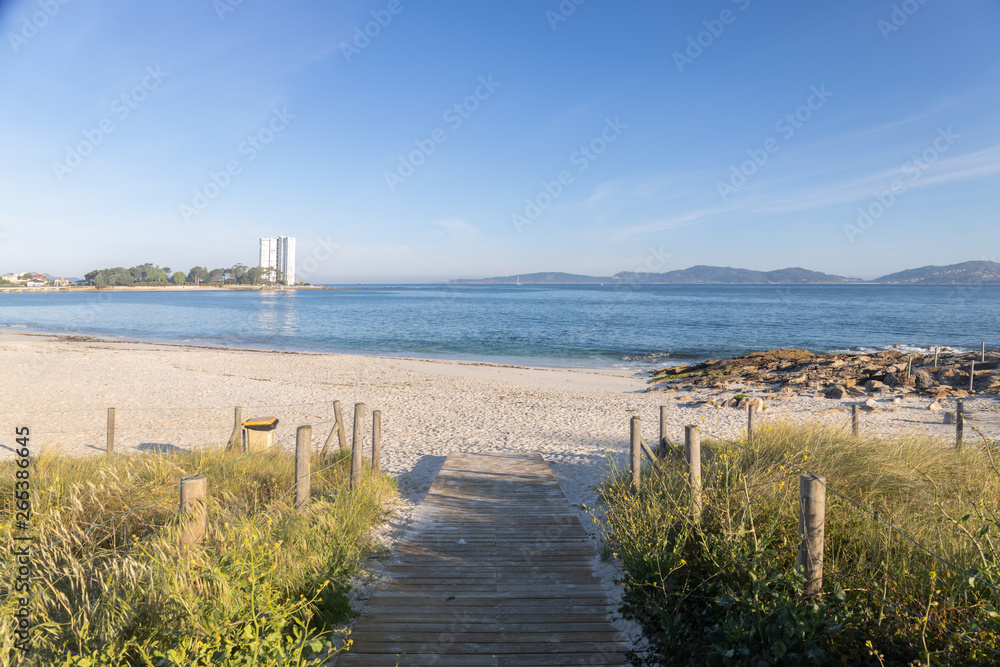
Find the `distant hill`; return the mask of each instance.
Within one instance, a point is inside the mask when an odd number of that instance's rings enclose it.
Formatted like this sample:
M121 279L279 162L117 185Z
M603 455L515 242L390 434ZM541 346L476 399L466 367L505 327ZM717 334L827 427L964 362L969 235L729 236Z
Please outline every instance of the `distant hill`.
M607 284L630 283L673 284L763 284L844 283L861 281L799 268L789 268L766 272L727 267L716 267L701 265L665 273L631 272L627 271L604 277L554 272L535 273L480 279L456 279L447 282L454 284L516 284L518 280L522 284Z
M877 278L874 282L886 284L1000 284L1000 263L989 261L971 261L947 266L928 266L902 271Z
M862 282L857 280L795 267L769 271L759 271L727 267L718 267L699 265L685 269L662 273L648 273L622 272L615 275L617 280L651 283L676 284L803 284L807 283L826 284L834 284L854 282Z

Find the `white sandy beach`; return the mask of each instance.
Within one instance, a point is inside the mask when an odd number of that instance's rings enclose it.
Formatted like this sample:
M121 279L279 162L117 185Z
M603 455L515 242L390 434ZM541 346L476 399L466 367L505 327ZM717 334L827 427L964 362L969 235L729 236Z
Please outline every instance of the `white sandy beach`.
M500 364L255 351L87 339L6 331L0 334L0 358L6 383L2 413L7 432L25 424L32 429L33 445L78 455L98 454L104 450L107 407L116 407L116 451L138 453L157 448L220 446L232 431L234 406L242 406L244 418L274 416L280 419L278 437L292 446L296 426L315 423L314 446L320 446L330 430L334 399L342 402L350 436L354 403L382 411L383 468L397 478L407 505L383 536L391 543L405 528L413 503L419 503L447 455L452 452L540 452L550 464L571 504L593 504L609 455L626 463L629 417L641 416L646 440L656 442L660 404L669 406L669 436L679 442L686 424L699 424L707 433L739 438L747 415L732 408L688 405L705 396L686 391L645 393L645 377L614 370L532 368ZM928 411L931 399L907 397L893 403L892 395L880 396L878 410L863 415L862 429L880 433L908 430L939 435L943 443L953 436L954 427L942 424L943 411ZM770 399L760 420L816 421L849 425L849 404L856 401L796 396ZM1000 435L997 399L975 396L966 400L974 425L996 440ZM10 441L0 443L0 457L11 457ZM610 583L612 572L605 567L604 576Z

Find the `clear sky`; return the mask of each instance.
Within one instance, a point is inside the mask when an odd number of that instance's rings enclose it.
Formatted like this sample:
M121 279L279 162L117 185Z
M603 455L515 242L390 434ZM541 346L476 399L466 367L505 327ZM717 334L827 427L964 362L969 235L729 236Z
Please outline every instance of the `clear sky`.
M840 2L533 0L291 0L276 3L260 0L0 0L0 272L30 270L77 277L94 268L150 262L179 269L256 263L259 236L296 236L300 277L313 282L417 282L552 270L603 275L637 268L664 271L705 263L766 270L794 266L867 278L914 266L996 258L1000 239L1000 3L995 0L844 0Z

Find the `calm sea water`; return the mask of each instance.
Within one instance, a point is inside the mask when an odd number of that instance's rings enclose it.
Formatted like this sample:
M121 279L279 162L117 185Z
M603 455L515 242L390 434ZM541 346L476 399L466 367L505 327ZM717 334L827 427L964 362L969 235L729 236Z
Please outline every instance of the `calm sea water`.
M938 345L963 348L1000 345L1000 287L994 286L511 286L465 286L429 285L403 289L358 288L305 291L264 291L0 294L0 327L231 347L479 360L562 366L645 367L734 355L778 347L804 348L816 352L876 349L898 344L906 348Z

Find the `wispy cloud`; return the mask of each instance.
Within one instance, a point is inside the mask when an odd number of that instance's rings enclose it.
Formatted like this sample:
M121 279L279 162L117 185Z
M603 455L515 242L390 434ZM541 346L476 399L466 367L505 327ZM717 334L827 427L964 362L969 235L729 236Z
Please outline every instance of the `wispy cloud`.
M462 219L457 217L447 218L447 219L432 221L432 224L443 228L450 231L454 235L458 237L468 237L478 235L478 229L466 222Z

